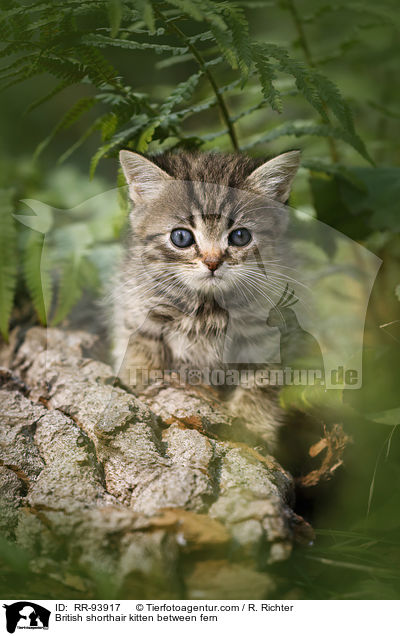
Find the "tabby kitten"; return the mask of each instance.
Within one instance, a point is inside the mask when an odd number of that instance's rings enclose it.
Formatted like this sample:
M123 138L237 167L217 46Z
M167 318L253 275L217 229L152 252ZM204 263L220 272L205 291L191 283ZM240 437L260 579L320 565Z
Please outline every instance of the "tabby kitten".
M287 221L284 205L299 164L299 151L290 151L262 164L246 156L208 153L163 154L149 159L129 151L121 151L120 160L128 185L133 207L130 217L130 234L123 264L113 284L113 307L111 325L115 369L124 382L135 386L138 392L144 388L136 370L181 369L225 369L233 362L246 363L249 350L260 350L268 337L264 319L260 321L260 304L265 306L265 319L274 300L262 282L266 262L285 262L285 232ZM254 387L250 389L238 386L229 393L228 408L234 416L241 417L269 443L273 444L280 414L271 392Z

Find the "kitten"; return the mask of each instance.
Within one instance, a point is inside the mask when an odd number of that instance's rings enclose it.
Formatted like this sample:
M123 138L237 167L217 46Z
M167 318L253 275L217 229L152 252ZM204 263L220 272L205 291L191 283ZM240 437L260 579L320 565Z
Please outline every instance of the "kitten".
M242 155L199 153L164 154L149 159L129 151L121 151L120 160L128 185L133 207L130 217L130 234L123 264L114 282L111 330L116 371L126 384L135 385L138 391L144 388L134 370L189 369L193 370L230 368L228 362L252 362L248 357L251 346L255 352L265 343L267 336L265 320L274 301L264 288L261 280L265 262L283 262L285 258L285 231L287 223L284 205L288 199L291 185L298 168L300 152L291 151L263 163ZM271 390L237 387L229 393L228 408L233 415L246 420L247 426L260 434L272 446L281 416ZM260 321L260 303L266 309Z

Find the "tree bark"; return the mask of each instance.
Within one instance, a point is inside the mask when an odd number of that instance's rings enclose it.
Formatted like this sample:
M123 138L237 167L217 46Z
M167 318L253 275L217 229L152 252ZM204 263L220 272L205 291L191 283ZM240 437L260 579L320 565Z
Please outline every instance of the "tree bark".
M278 584L269 571L271 563L288 558L295 540L309 541L313 530L293 512L293 479L273 458L256 450L213 398L200 396L194 389L170 386L154 387L140 400L118 382L109 366L89 356L95 340L89 333L36 328L14 331L10 345L2 353L3 366L0 376L1 419L0 446L0 557L4 564L1 582L7 597L66 598L184 598L192 599L269 598Z

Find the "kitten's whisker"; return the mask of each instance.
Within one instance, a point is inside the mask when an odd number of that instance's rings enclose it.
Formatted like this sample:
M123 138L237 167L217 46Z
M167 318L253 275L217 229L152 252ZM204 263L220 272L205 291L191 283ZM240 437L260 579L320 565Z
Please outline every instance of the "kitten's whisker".
M273 279L277 278L277 279L281 278L285 280L290 281L302 286L303 287L309 291L311 291L311 287L294 278L287 275L287 274L283 273L267 271L267 276Z
M274 270L265 269L265 273L267 277L276 278L281 278L285 280L293 282L309 290L311 289L309 286L283 272L278 272Z
M284 291L285 287L278 282L274 280L271 281L268 276L262 278L256 271L250 274L255 277L258 282L264 282L266 286L270 288L270 289L274 289L279 297L281 297ZM306 304L302 298L295 294L293 289L292 297L304 305L304 306L308 311L308 304Z
M284 320L282 313L277 305L267 293L266 295L265 287L267 287L267 289L271 289L272 293L277 295L280 298L282 291L280 288L278 291L274 288L268 285L267 281L263 281L267 284L262 287L259 281L256 281L250 276L245 273L242 273L243 277L247 283L253 286L253 288L257 289L259 294L269 302L271 306L276 308L281 316L282 320Z
M270 260L272 259L266 260L262 259L262 264L264 267L269 264L273 264L280 268L285 269L289 269L297 272L299 268L287 266L279 264L280 263L282 259L276 259ZM258 261L251 261L247 260L243 262L246 264L255 265L259 264Z

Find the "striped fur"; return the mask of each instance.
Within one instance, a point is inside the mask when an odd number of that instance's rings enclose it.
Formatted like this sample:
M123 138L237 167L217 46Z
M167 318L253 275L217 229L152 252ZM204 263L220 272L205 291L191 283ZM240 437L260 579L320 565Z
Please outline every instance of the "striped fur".
M298 153L291 152L264 163L242 155L187 153L158 155L151 160L123 150L121 160L134 206L130 216L131 231L124 261L112 288L113 308L111 322L115 367L125 383L132 384L132 369L225 368L227 345L231 354L246 362L245 348L250 339L255 348L265 339L265 322L259 321L260 307L265 307L265 317L274 301L276 290L267 295L260 282L267 262L285 261L285 235L286 219L284 205L299 162ZM230 402L237 415L264 421L265 438L271 441L279 418L277 408L264 391L256 390L242 394L238 387ZM194 244L184 249L174 246L170 238L171 231L177 228L189 229L195 237ZM229 244L228 237L233 230L244 227L251 232L252 240L247 246L239 247ZM213 259L219 266L212 272L206 263ZM230 339L227 344L228 322Z

